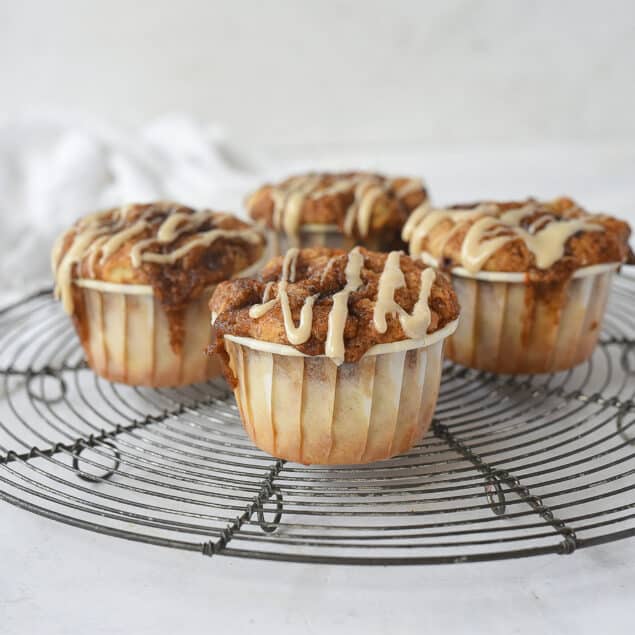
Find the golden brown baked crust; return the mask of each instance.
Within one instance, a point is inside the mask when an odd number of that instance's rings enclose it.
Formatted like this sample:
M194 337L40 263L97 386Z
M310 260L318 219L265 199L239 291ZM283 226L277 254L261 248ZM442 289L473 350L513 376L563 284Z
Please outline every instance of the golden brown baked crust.
M238 279L219 283L210 302L210 309L216 317L214 324L217 335L216 351L223 353L223 334L248 337L264 341L287 345L292 345L287 336L280 302L275 303L272 309L260 317L250 317L250 308L261 303L267 283L271 282L270 297L276 297L284 259L278 256L267 264L258 279ZM346 284L347 251L322 248L300 249L295 266L295 282L288 282L287 289L291 311L295 324L299 323L301 309L308 297L315 296L310 338L294 348L308 355L324 355L334 294L342 290ZM364 260L360 274L363 285L349 295L348 312L344 328L345 362L358 361L368 349L377 344L394 342L408 339L398 318L393 314L387 314L387 330L381 334L374 326L373 313L377 301L379 281L389 255L359 248ZM455 294L450 284L443 274L436 274L428 299L431 315L427 333L433 333L458 317L459 309ZM412 312L419 298L422 271L429 269L426 265L402 254L398 261L405 278L405 287L397 288L393 298L408 313Z
M276 210L276 205L281 207L290 193L301 192L302 197L294 224L298 227L305 225L336 225L343 233L355 237L362 245L366 238L382 236L389 244L401 246L400 231L410 213L427 199L427 191L421 180L404 177L387 177L380 174L365 172L345 172L339 173L312 173L291 177L277 184L268 184L261 187L247 199L246 206L251 218L274 230L284 230L284 221L281 217L281 209ZM365 192L374 186L380 187L381 193L373 197L369 208L370 216L367 230L353 219L356 206Z
M532 200L493 203L489 202L453 206L447 209L458 211L452 218L443 218L428 231L421 240L410 241L410 253L427 252L437 260L441 268L446 269L465 265L463 247L468 232L478 219L488 215L498 218L506 212L524 207L531 211L520 220L519 227L533 234L547 225L550 219L557 220L580 219L598 226L600 230L579 230L565 240L563 255L547 268L538 268L535 255L522 238L516 237L495 250L483 264L481 270L494 272L527 272L530 279L555 282L569 278L573 271L583 267L604 263L633 262L633 256L628 243L631 229L627 223L607 215L590 214L569 198L563 197L547 202ZM502 223L496 234L502 236L506 234L506 225ZM480 214L471 213L486 206L491 208ZM513 234L513 229L509 229L509 235Z
M66 255L72 250L76 242L86 236L88 242L75 254L71 254L73 262L69 262L71 279L91 279L114 283L150 285L159 301L169 310L178 310L201 295L205 289L238 273L260 259L264 249L264 238L251 226L228 214L207 211L198 212L191 208L167 202L147 203L112 209L80 219L59 239L53 254L53 266L59 284ZM172 261L155 262L146 259L148 254L160 254L165 257L181 249L182 255ZM103 244L117 235L125 239L110 254L103 254ZM157 234L164 223L171 218L178 221L171 230L164 235L168 240L159 241ZM185 246L200 240L215 230L221 230L209 244L198 244L189 248ZM133 254L136 246L138 250L136 263Z

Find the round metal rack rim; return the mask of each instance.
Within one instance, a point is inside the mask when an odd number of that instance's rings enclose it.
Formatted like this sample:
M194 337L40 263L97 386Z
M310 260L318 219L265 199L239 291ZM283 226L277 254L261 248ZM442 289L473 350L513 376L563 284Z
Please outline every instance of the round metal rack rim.
M233 398L221 381L175 389L144 389L112 384L95 376L87 366L69 320L44 289L0 310L0 499L59 522L116 537L211 555L295 562L373 565L437 564L497 560L551 554L562 554L635 536L635 317L631 308L635 279L624 273L617 278L599 347L589 362L567 372L541 376L499 376L446 364L438 406L430 433L416 448L401 457L365 466L303 466L272 458L256 449L244 434Z

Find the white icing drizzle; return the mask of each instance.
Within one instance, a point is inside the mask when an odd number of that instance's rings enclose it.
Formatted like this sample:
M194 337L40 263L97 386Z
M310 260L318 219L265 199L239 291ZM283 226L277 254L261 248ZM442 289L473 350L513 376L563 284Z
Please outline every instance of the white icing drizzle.
M398 313L400 308L394 298L394 294L397 289L405 286L405 278L400 266L400 258L403 252L397 251L393 251L388 254L383 271L379 280L376 303L374 309L373 316L373 320L375 328L379 333L385 333L387 329L387 324L386 315L389 313Z
M249 312L249 316L253 319L258 319L264 315L277 304L278 300L277 296L272 299L259 304L254 305L250 308Z
M538 205L536 201L530 201L519 207L508 210L499 215L500 222L506 225L515 226L519 226L525 217L534 213L538 210ZM491 210L491 214L496 214L499 209L495 206L489 206L488 210Z
M268 301L270 298L271 290L275 282L271 281L266 284L263 295L263 303Z
M72 244L63 257L56 270L56 285L55 292L57 297L61 297L63 308L68 313L72 313L74 307L72 296L72 278L73 266L83 258L85 252L93 241L99 234L95 231L90 231L76 236Z
M387 257L384 269L380 277L376 304L374 309L373 320L375 328L379 333L385 333L387 329L386 314L397 314L406 337L413 339L421 339L426 335L431 319L431 313L428 303L430 293L436 277L435 271L431 268L426 268L421 274L419 297L410 314L396 302L394 296L396 290L406 285L405 277L400 266L400 258L403 254L399 251L393 251ZM281 307L286 335L290 344L299 345L308 340L311 334L313 307L317 295L306 298L301 310L300 323L296 328L292 318L287 290L288 282L293 280L289 273L293 271L300 251L296 248L292 248L287 253L284 259L276 297L269 299L273 282L268 282L264 290L262 303L254 305L249 309L249 316L254 319L262 317L279 302ZM339 365L343 363L345 356L344 332L348 313L348 302L350 294L358 290L363 284L361 273L365 259L357 246L348 255L345 270L346 281L344 287L333 295L333 304L328 316L328 325L325 344L325 355ZM327 268L332 266L332 258L327 264Z
M157 239L153 237L142 240L135 243L130 251L130 255L131 263L134 268L140 267L143 261L143 252L149 247L157 243Z
M327 264L322 272L322 273L320 277L320 283L323 284L333 265L336 260L336 257L331 257L327 262Z
M524 205L501 213L497 205L492 203L485 203L469 209L446 209L432 210L424 205L413 211L402 232L402 238L409 243L411 257L415 257L421 254L423 241L433 228L446 219L450 219L455 225L446 237L446 241L462 222L473 221L464 238L461 248L461 264L467 271L474 273L480 270L488 259L499 249L508 242L519 239L523 240L527 247L534 255L537 268L547 269L563 257L566 241L579 231L603 231L604 227L582 218L558 218L551 214L543 214L526 228L521 226L524 219L542 209L537 201L530 201Z
M87 215L83 217L78 221L77 226L79 229L83 229L98 226L96 225L101 225L103 221L109 222L111 214L108 210L95 212ZM116 211L112 219L116 221L118 217L118 213Z
M135 208L135 204L128 204L123 206L119 209L119 211L120 217L125 220L126 220L130 212Z
M98 244L95 253L101 252L101 257L100 262L103 264L106 260L109 257L119 249L126 241L144 231L147 227L147 223L143 220L139 220L130 227L119 232L108 238L104 241Z
M564 222L550 222L533 234L519 227L516 231L523 238L529 249L535 254L537 268L544 269L549 267L564 256L564 245L569 238L580 231L603 231L603 227L599 225L590 223L581 219L571 219Z
M254 231L241 229L237 230L214 229L200 234L193 240L186 243L172 252L164 253L160 253L146 252L141 255L141 259L148 262L172 264L184 256L195 247L203 246L207 247L220 238L238 238L254 244L260 243L262 239L259 233Z
M338 365L343 363L345 355L344 334L345 325L348 314L348 301L350 294L362 285L361 272L364 260L359 248L355 248L349 253L345 270L346 282L344 288L333 296L333 305L328 317L328 327L325 345L325 355L331 358Z
M283 230L289 237L297 239L300 230L302 209L306 199L333 195L353 190L354 198L345 214L344 233L351 237L356 226L362 237L367 237L376 201L390 188L391 182L376 175L362 173L357 175L336 177L331 184L320 187L324 179L324 175L314 174L292 177L282 184L271 188L270 195L274 206L272 220L274 228L279 231ZM401 198L423 188L422 179L408 179L396 192L396 197ZM258 199L255 193L247 198L246 205L249 211Z
M373 208L378 199L384 194L384 190L382 186L378 185L369 185L364 191L358 203L357 210L357 224L360 235L364 237L368 235Z
M298 248L293 248L288 250L283 261L281 281L285 282L289 280L295 283L297 261L300 251Z
M420 339L424 337L430 324L432 315L429 305L429 298L432 287L436 279L436 274L433 268L430 267L421 272L419 297L410 315L402 309L399 314L399 318L404 332L410 339Z
M287 235L293 236L297 235L299 228L302 208L306 196L315 189L321 180L319 176L310 177L305 181L300 183L296 189L290 192L286 200L286 204L282 227Z
M412 212L405 224L402 231L402 239L410 244L410 255L419 255L421 252L421 244L423 240L433 228L446 219L450 219L453 223L457 223L462 220L470 220L484 214L491 214L495 212L496 208L490 204L486 203L466 210L446 209L435 209L431 208L428 202L424 202Z
M296 271L297 261L299 254L299 248L294 248L289 250L290 253L288 253L283 262L283 281L295 282L296 278Z
M343 226L344 234L349 237L352 236L356 222L358 217L360 201L360 191L364 191L367 184L364 182L357 185L354 189L354 196L353 201L346 211Z
M286 183L271 190L271 196L274 204L273 221L275 229L279 230L283 229L288 236L296 236L299 230L301 211L305 198L317 187L321 180L318 175L308 174L310 175L291 177ZM253 199L249 198L248 205L250 205Z
M527 230L530 234L534 234L538 231L542 229L549 223L553 221L557 220L557 218L550 214L540 217L528 226Z
M375 328L379 333L385 333L387 329L387 314L396 314L406 336L412 339L418 339L425 336L431 320L431 313L428 303L430 293L436 277L435 271L431 268L426 268L421 274L419 296L411 315L397 303L394 297L395 291L406 286L405 277L400 267L400 259L403 253L399 251L389 252L384 269L380 277L376 302L373 314L373 320Z
M470 271L479 271L487 259L497 250L505 244L516 238L516 235L493 236L483 241L484 232L500 227L500 221L496 217L486 216L477 220L471 225L464 238L461 249L461 258L464 268Z
M402 185L396 190L396 194L398 198L404 198L409 195L413 193L424 189L424 185L422 179L418 178L414 178L412 179L408 179L407 182Z
M420 223L412 230L411 239L412 244L417 246L411 255L418 256L420 252L420 246L424 238L432 228L444 220L450 217L450 213L445 210L429 210L427 207L424 211L425 213ZM404 227L404 235L410 238L410 234L406 234L406 227Z
M192 215L182 212L178 212L168 216L161 225L157 231L156 240L161 243L168 243L173 241L183 230L192 228ZM176 230L180 225L181 227L180 231Z
M299 326L295 326L292 315L289 303L289 297L287 291L287 281L279 282L279 298L281 306L287 338L292 345L299 345L307 341L311 334L313 315L313 306L317 296L311 296L306 299L301 309Z
M85 259L87 262L88 275L92 277L95 275L95 267L100 255L102 246L109 240L109 235L102 235L93 241L86 255Z
M245 228L236 230L214 229L201 233L174 250L163 253L145 252L151 246L171 244L184 233L194 231L210 220L217 222L228 216L210 211L193 212L189 213L176 211L179 207L165 208L149 207L141 212L135 222L127 226L129 214L138 207L131 204L117 210L93 213L81 219L74 228L57 238L52 253L51 262L56 281L56 295L61 298L65 310L70 313L73 309L72 290L73 265L86 260L88 276L94 276L97 259L102 265L128 241L143 233L152 226L158 211L162 211L165 217L154 236L136 241L130 251L130 261L133 268L138 268L143 262L166 263L172 264L197 247L210 245L219 238L237 238L252 244L257 244L263 241L261 234L253 228ZM72 243L62 258L63 247L70 233L74 231Z
M274 227L278 230L281 229L282 217L286 202L287 195L285 190L281 189L273 189L271 192L271 196L274 208L272 218Z
M413 233L418 226L431 209L428 201L425 201L413 210L407 220L402 230L402 240L407 243L411 238Z
M318 198L324 196L331 196L345 192L355 187L362 177L358 176L356 177L342 177L334 180L334 182L318 191L311 194L309 198Z
M282 273L278 286L276 298L263 303L252 306L249 311L249 316L253 318L259 318L270 310L276 303L280 303L287 338L291 344L298 345L307 341L310 337L313 317L313 304L318 296L311 296L305 299L300 314L300 321L298 326L295 325L290 307L287 289L288 281L295 281L295 272L299 249L293 248L287 251L283 262ZM271 287L265 287L265 294L267 297Z

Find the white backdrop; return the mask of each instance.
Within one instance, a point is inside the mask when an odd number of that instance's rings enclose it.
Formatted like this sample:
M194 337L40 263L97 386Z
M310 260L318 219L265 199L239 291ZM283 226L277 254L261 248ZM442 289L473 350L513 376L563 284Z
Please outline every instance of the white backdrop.
M106 205L162 197L237 211L243 192L262 179L299 169L364 167L425 176L438 203L483 197L570 194L592 209L610 211L635 222L635 1L463 0L216 1L208 0L0 0L0 305L29 286L49 284L48 253L54 234L81 214ZM368 634L412 632L568 633L632 633L635 540L590 549L566 558L544 558L469 566L410 569L290 566L248 561L212 560L115 540L59 525L3 504L0 508L0 633L189 633L254 629L268 633L363 632Z
M76 0L0 0L0 111L10 115L44 107L87 112L109 121L137 125L166 112L188 112L204 121L222 122L237 141L262 145L404 141L462 144L476 142L526 142L566 140L635 140L635 32L635 3L629 0L482 0L277 0L270 2L242 0L111 0L107 2Z

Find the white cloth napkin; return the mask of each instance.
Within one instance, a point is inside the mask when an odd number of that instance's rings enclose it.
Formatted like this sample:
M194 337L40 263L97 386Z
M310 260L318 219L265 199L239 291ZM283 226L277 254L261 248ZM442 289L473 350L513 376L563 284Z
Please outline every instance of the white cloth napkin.
M50 284L49 253L54 238L83 214L119 204L157 200L173 200L194 206L238 211L243 194L256 184L262 162L232 148L218 126L204 126L188 117L176 115L163 117L144 126L132 134L97 121L70 115L41 113L25 115L0 125L0 287L6 297L12 291Z

